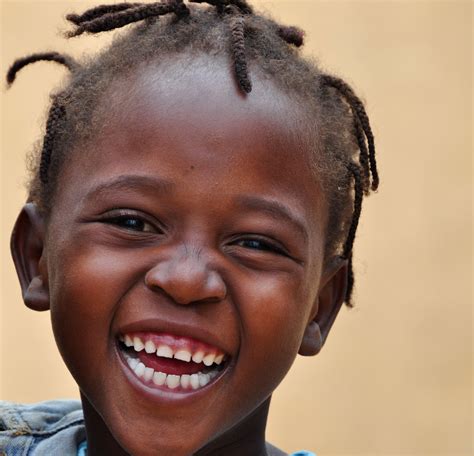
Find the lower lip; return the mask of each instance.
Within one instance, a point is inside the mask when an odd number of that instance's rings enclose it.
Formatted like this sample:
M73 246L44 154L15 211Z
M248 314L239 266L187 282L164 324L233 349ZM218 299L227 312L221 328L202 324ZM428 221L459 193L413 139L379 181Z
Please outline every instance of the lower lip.
M143 379L139 377L132 371L118 345L116 344L115 349L125 376L135 391L139 393L149 400L162 403L170 402L168 403L184 402L198 400L212 389L218 386L229 371L230 363L213 379L206 385L195 390L191 389L180 389L174 390L167 387L166 385L160 386L154 384L146 383Z

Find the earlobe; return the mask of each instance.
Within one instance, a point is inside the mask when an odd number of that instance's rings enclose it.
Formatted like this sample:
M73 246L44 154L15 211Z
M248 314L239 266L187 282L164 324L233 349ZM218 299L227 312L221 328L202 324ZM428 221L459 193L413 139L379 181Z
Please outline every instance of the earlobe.
M313 356L319 353L323 345L323 341L321 331L317 321L311 320L305 330L302 342L298 353L303 356Z
M345 299L346 295L348 280L348 261L339 257L335 257L325 269L325 272L321 281L321 286L314 307L311 319L306 327L299 353L304 356L312 356L317 354L322 348L326 340L332 326Z
M27 203L22 209L15 224L11 237L11 252L22 291L23 299L26 305L33 310L42 311L49 310L49 293L46 270L44 266L44 221L37 207L34 203Z

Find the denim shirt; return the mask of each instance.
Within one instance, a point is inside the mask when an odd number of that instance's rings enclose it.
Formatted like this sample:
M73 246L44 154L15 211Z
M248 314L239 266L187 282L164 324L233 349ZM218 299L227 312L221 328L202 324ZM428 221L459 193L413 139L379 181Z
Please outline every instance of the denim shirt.
M56 400L42 402L35 404L17 404L9 402L0 401L0 456L27 456L32 455L37 456L76 456L79 444L86 440L86 434L82 409L80 401L74 400Z
M86 442L86 435L82 407L80 401L74 400L56 400L42 402L35 404L22 404L0 401L0 456L73 456L85 454ZM292 454L292 456L316 456L312 453L304 451Z

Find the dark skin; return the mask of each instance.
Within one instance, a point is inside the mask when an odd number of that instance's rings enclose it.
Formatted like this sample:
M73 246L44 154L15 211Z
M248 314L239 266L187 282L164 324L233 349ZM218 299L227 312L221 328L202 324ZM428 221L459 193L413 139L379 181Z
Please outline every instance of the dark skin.
M265 443L265 426L272 392L288 372L297 354L314 355L320 350L344 299L348 264L339 258L325 258L326 201L298 129L303 120L293 102L265 79L254 75L254 92L245 98L230 80L225 62L203 58L148 67L112 83L97 121L102 126L93 141L76 147L61 174L50 220L44 221L32 202L26 205L19 217L12 238L12 249L26 304L36 310L50 310L54 334L63 359L80 387L85 415L89 455L113 454L154 455L280 455L285 453ZM130 327L198 337L221 348L230 359L218 380L202 389L188 394L168 393L147 387L136 380L118 353L118 336Z

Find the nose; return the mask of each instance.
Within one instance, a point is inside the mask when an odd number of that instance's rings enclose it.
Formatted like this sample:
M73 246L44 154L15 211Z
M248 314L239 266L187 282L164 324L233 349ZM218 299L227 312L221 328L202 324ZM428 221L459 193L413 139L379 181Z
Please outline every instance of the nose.
M178 304L185 305L200 302L217 302L225 299L227 292L226 284L218 271L213 268L210 261L198 251L190 252L188 248L186 251L159 262L146 273L145 278L145 285L153 291L160 290L169 296Z

